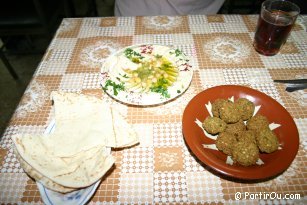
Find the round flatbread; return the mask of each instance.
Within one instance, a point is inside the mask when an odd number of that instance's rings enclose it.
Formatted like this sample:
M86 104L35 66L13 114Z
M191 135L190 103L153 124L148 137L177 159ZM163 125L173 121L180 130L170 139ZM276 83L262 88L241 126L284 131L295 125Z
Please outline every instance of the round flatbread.
M68 193L77 190L77 189L70 188L62 186L52 181L46 177L44 176L27 163L20 155L16 149L14 149L14 151L15 155L21 166L28 175L35 180L40 182L45 187L48 189L58 192L63 193Z
M12 136L15 147L24 165L32 167L34 169L27 168L24 170L35 171L42 176L35 176L40 179L44 177L60 186L74 189L86 187L96 182L111 168L114 163L114 159L108 150L112 147L126 147L138 143L138 137L133 128L116 109L108 105L100 99L93 96L89 96L73 93L53 92L51 96L54 102L55 118L56 124L54 132L50 134L40 135L34 136L29 134Z

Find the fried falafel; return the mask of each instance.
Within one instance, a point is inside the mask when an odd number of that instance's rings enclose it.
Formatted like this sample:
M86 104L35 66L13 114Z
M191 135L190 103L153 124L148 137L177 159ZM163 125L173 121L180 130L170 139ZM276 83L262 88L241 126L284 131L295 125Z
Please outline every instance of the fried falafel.
M248 121L247 122L247 129L250 130L259 131L264 129L268 127L269 126L269 122L267 118L265 116L258 114L254 116Z
M225 132L221 132L223 133L220 133L216 140L216 146L219 151L221 151L227 155L231 155L232 153L233 146L237 143L236 137L231 133Z
M234 103L238 110L241 116L241 118L243 121L248 120L252 117L255 109L255 107L254 103L249 100L245 98L239 98L239 99L234 102L236 103Z
M277 137L273 131L268 128L267 128L260 131L259 132L256 137L257 144L260 151L263 152L267 153L271 153L277 150L279 146L279 142Z
M228 101L224 99L219 99L215 100L212 104L212 113L214 117L220 117L219 112L219 110L224 103Z
M211 134L218 134L215 144L217 149L227 155L232 157L235 163L245 166L250 166L256 164L259 159L259 153L271 153L277 150L279 145L278 139L274 133L269 127L269 120L264 116L260 114L253 116L255 109L255 105L249 100L245 98L238 98L235 102L225 99L216 99L212 105L212 113L214 117L207 118L203 123L204 129Z
M259 150L256 144L252 143L249 143L245 141L241 141L234 144L234 146L232 152L232 156L233 160L241 165L246 166L254 165L257 161L259 158Z
M227 124L225 131L225 132L229 132L235 135L235 136L239 135L239 133L246 130L246 127L243 121L241 120L238 121L238 122L231 124Z
M224 103L220 106L219 113L220 118L226 122L227 123L235 123L239 121L241 117L239 112L237 108L233 102L229 101L228 101Z
M220 118L208 116L204 121L202 124L203 128L209 133L214 135L224 131L226 128L226 123L222 120Z
M256 132L252 130L246 130L241 132L240 132L236 137L239 142L241 141L245 141L245 142L257 144L256 139Z

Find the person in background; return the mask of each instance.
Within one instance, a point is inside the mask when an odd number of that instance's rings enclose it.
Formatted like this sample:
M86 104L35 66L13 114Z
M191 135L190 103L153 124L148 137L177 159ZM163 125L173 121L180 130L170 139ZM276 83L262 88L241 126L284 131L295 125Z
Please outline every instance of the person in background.
M171 16L178 15L207 14L205 15L216 14L222 6L225 0L115 0L114 12L115 16L148 16L167 15Z

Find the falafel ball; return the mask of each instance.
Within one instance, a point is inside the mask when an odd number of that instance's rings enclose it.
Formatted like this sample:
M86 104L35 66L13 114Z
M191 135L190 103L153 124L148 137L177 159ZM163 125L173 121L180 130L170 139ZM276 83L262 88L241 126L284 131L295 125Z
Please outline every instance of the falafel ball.
M265 116L258 114L254 116L248 121L247 122L247 129L250 130L259 131L264 129L268 127L269 126L269 122L267 118Z
M224 99L219 99L215 100L212 104L212 113L214 117L219 117L219 110L223 104L224 103L228 101Z
M205 130L209 133L214 135L224 131L226 127L226 123L222 120L220 118L208 116L204 121L202 125Z
M256 139L256 132L252 130L246 130L241 132L236 136L238 141L240 142L241 141L245 141L245 142L257 144Z
M233 102L229 101L223 103L219 110L219 114L221 119L225 121L227 123L235 123L239 121L241 117L241 116L237 108Z
M245 141L240 141L235 144L232 151L232 156L233 160L241 165L246 166L254 165L257 161L259 158L259 150L256 144L252 143L249 143Z
M260 151L263 152L267 153L271 153L277 150L279 146L279 142L277 137L273 131L268 128L261 130L256 137L257 144Z
M227 155L231 155L232 153L233 146L237 143L236 137L232 134L227 132L224 132L220 133L216 140L216 146L219 151L221 151Z
M241 118L243 121L248 120L252 117L255 109L255 107L254 103L249 100L245 98L239 98L239 99L235 101L235 104L238 109L239 113L240 111Z
M240 132L245 131L246 129L246 127L243 121L241 120L238 121L238 122L231 124L227 124L225 131L225 132L229 132L235 135L236 136L238 136Z

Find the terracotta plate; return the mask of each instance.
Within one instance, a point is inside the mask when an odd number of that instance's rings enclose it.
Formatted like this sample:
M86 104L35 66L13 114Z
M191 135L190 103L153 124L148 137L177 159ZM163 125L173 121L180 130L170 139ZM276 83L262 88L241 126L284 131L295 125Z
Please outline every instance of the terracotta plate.
M224 85L207 89L195 96L189 103L185 109L183 116L183 132L184 138L191 150L196 156L200 160L207 165L219 172L226 175L237 178L252 180L269 178L282 172L288 168L294 159L298 151L299 141L298 131L293 119L284 107L272 98L263 93L247 87L232 85ZM204 120L209 114L205 106L209 101L212 102L219 98L227 99L233 95L235 100L239 98L246 98L252 101L256 105L262 105L258 113L266 116L271 123L273 122L282 125L274 130L275 134L277 135L282 149L276 151L270 154L260 154L260 159L265 163L262 165L255 165L247 167L239 165L232 165L226 164L226 155L219 151L210 149L203 148L202 144L211 144L215 143L214 140L207 138L200 127L195 122L196 118L203 122Z

